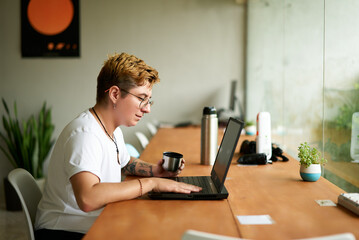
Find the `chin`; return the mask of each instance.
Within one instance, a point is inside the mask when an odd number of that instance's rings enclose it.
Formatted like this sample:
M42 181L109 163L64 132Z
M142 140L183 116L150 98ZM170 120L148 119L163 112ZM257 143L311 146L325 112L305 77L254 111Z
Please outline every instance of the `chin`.
M129 127L136 126L139 121L133 121L129 123L125 126Z
M126 127L129 127L136 126L136 122L135 124L131 123L130 124L126 124Z

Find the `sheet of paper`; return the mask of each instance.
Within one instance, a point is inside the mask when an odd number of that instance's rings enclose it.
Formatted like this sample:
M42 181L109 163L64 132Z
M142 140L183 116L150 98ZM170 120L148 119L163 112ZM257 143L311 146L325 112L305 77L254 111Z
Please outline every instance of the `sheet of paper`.
M275 223L273 219L269 216L271 215L239 215L241 216L237 216L238 221L239 219L240 224L249 225L262 225L273 224Z
M336 205L333 201L329 200L314 200L321 206L336 206Z

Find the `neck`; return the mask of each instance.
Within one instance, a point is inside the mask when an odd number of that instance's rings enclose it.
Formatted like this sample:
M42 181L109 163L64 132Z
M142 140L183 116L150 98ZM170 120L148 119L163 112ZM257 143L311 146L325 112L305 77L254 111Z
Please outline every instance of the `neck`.
M102 127L105 133L106 131L110 138L112 138L113 137L113 133L115 129L115 128L111 122L111 117L109 112L108 114L108 111L97 104L92 108L91 109L93 114L97 121L101 126L101 129ZM97 113L97 117L96 115Z

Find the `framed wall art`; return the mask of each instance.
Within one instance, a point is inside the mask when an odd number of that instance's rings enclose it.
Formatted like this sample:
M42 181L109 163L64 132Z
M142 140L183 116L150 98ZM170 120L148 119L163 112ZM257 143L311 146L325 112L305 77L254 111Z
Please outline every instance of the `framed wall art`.
M79 0L21 0L21 47L22 57L80 57L79 23Z

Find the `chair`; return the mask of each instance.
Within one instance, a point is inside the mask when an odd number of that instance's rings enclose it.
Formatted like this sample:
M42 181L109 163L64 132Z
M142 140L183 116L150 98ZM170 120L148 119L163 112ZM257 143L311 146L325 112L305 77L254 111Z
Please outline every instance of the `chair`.
M324 236L318 237L309 238L297 239L300 240L353 240L357 239L355 237L352 233L340 233L342 234L337 234Z
M210 233L198 231L196 230L187 230L182 236L181 240L244 240L241 238L231 237L227 236Z
M150 132L153 137L157 132L157 130L156 126L149 122L147 122L147 125L146 123L148 129Z
M24 169L20 168L16 168L9 173L8 178L10 182L14 188L20 200L22 206L28 229L27 233L28 239L34 240L34 225L37 208L39 202L42 196L40 189L32 175Z
M125 144L128 152L130 156L135 158L139 158L140 154L134 146L130 144L127 143Z
M182 236L181 240L220 240L244 240L243 238L239 238L220 235L209 233L193 230L187 230ZM326 236L309 238L299 239L297 240L356 240L355 236L351 233L342 233L340 234L330 235Z
M135 132L136 137L137 137L140 142L141 145L143 149L145 149L149 142L148 138L141 132Z
M153 119L155 120L152 120L153 125L157 128L158 128L162 125L161 124L157 119Z

